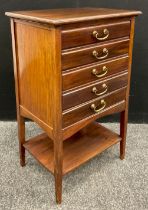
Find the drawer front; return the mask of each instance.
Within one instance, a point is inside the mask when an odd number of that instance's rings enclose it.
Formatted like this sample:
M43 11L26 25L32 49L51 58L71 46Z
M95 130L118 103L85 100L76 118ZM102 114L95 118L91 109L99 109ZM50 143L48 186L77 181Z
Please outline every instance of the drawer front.
M121 22L103 25L97 26L93 26L84 28L74 29L62 31L62 49L64 49L79 46L90 44L97 43L107 40L129 36L130 32L130 21L123 21L125 22Z
M75 48L75 50L66 50L62 51L62 68L63 70L80 66L104 60L110 58L123 55L128 53L129 47L129 39L124 39L114 42L109 42L105 44L92 45L92 46L87 47Z
M126 88L124 88L117 91L116 91L109 95L92 101L80 107L67 112L63 113L63 126L64 128L76 123L77 122L83 119L96 115L99 117L99 113L106 112L112 107L116 105L120 102L125 100L126 94Z
M82 68L78 68L73 71L67 72L63 72L63 84L62 82L63 89L64 91L69 89L77 87L91 82L96 82L99 80L117 73L128 69L128 57L122 57L124 58L119 58L114 60L99 64L89 66Z
M76 90L72 92L69 92L63 95L63 110L65 110L78 105L85 102L92 100L116 90L121 88L127 86L128 77L128 73L127 72L119 76L97 83L95 83L86 87L79 89Z

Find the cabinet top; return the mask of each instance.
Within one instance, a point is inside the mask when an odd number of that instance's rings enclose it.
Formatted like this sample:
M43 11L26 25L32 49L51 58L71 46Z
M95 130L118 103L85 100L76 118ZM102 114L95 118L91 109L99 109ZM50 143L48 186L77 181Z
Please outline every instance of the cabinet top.
M99 8L67 8L65 9L54 9L40 10L24 11L6 12L6 15L11 17L21 19L39 22L52 24L54 25L58 25L71 23L82 22L80 21L96 20L110 18L136 16L142 13L140 11L128 10L117 9Z

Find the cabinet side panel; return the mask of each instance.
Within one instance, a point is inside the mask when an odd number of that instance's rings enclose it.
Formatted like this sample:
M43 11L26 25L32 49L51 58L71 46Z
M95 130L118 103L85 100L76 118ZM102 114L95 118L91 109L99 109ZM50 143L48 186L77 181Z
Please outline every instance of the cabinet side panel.
M45 123L52 128L52 109L51 104L52 98L52 80L55 78L52 78L52 72L54 71L53 56L53 34L51 30L44 29L21 23L16 23L15 27L16 41L17 54L18 66L18 77L20 100L20 105L36 117Z

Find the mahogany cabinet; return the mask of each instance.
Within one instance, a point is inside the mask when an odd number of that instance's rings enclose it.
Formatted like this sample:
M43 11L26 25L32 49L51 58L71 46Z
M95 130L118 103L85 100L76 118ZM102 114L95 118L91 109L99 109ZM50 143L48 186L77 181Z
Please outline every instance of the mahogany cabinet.
M23 167L25 164L25 150L27 150L45 167L54 174L55 182L56 199L57 203L61 203L62 191L62 176L76 168L90 159L116 143L120 142L120 158L124 160L125 154L126 137L128 114L128 106L130 83L135 17L142 12L135 11L95 8L78 8L76 9L62 9L30 11L8 12L5 14L11 18L11 25L15 81L17 110L18 130L20 154L20 162ZM121 117L120 122L120 134L117 134L94 121L104 116L119 112ZM25 139L25 118L29 118L38 124L44 131L44 133L28 140Z

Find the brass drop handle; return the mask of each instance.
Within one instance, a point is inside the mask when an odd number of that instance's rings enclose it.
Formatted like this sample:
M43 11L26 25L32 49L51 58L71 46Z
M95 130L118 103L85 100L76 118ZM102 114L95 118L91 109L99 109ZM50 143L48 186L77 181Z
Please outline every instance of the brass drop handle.
M97 105L93 104L91 104L90 108L96 113L100 112L102 110L106 107L106 103L104 99L102 99L100 103L100 105L95 106ZM101 105L101 108L100 106Z
M98 73L96 69L94 69L92 70L92 74L96 76L98 78L100 78L106 75L108 71L108 68L105 66L103 66L102 72Z
M102 88L105 89L103 91L99 93L96 87L94 87L93 86L92 91L96 96L100 96L104 94L108 91L108 88L106 84L104 84L106 83L102 84Z
M94 37L98 40L100 41L105 40L109 37L109 30L108 29L104 29L103 32L104 37L103 35L103 37L99 37L99 33L97 31L93 31L93 37Z
M99 56L99 54L95 49L92 53L92 55L99 60L101 60L107 58L109 53L107 49L108 48L103 48L102 54L106 54L102 56Z

